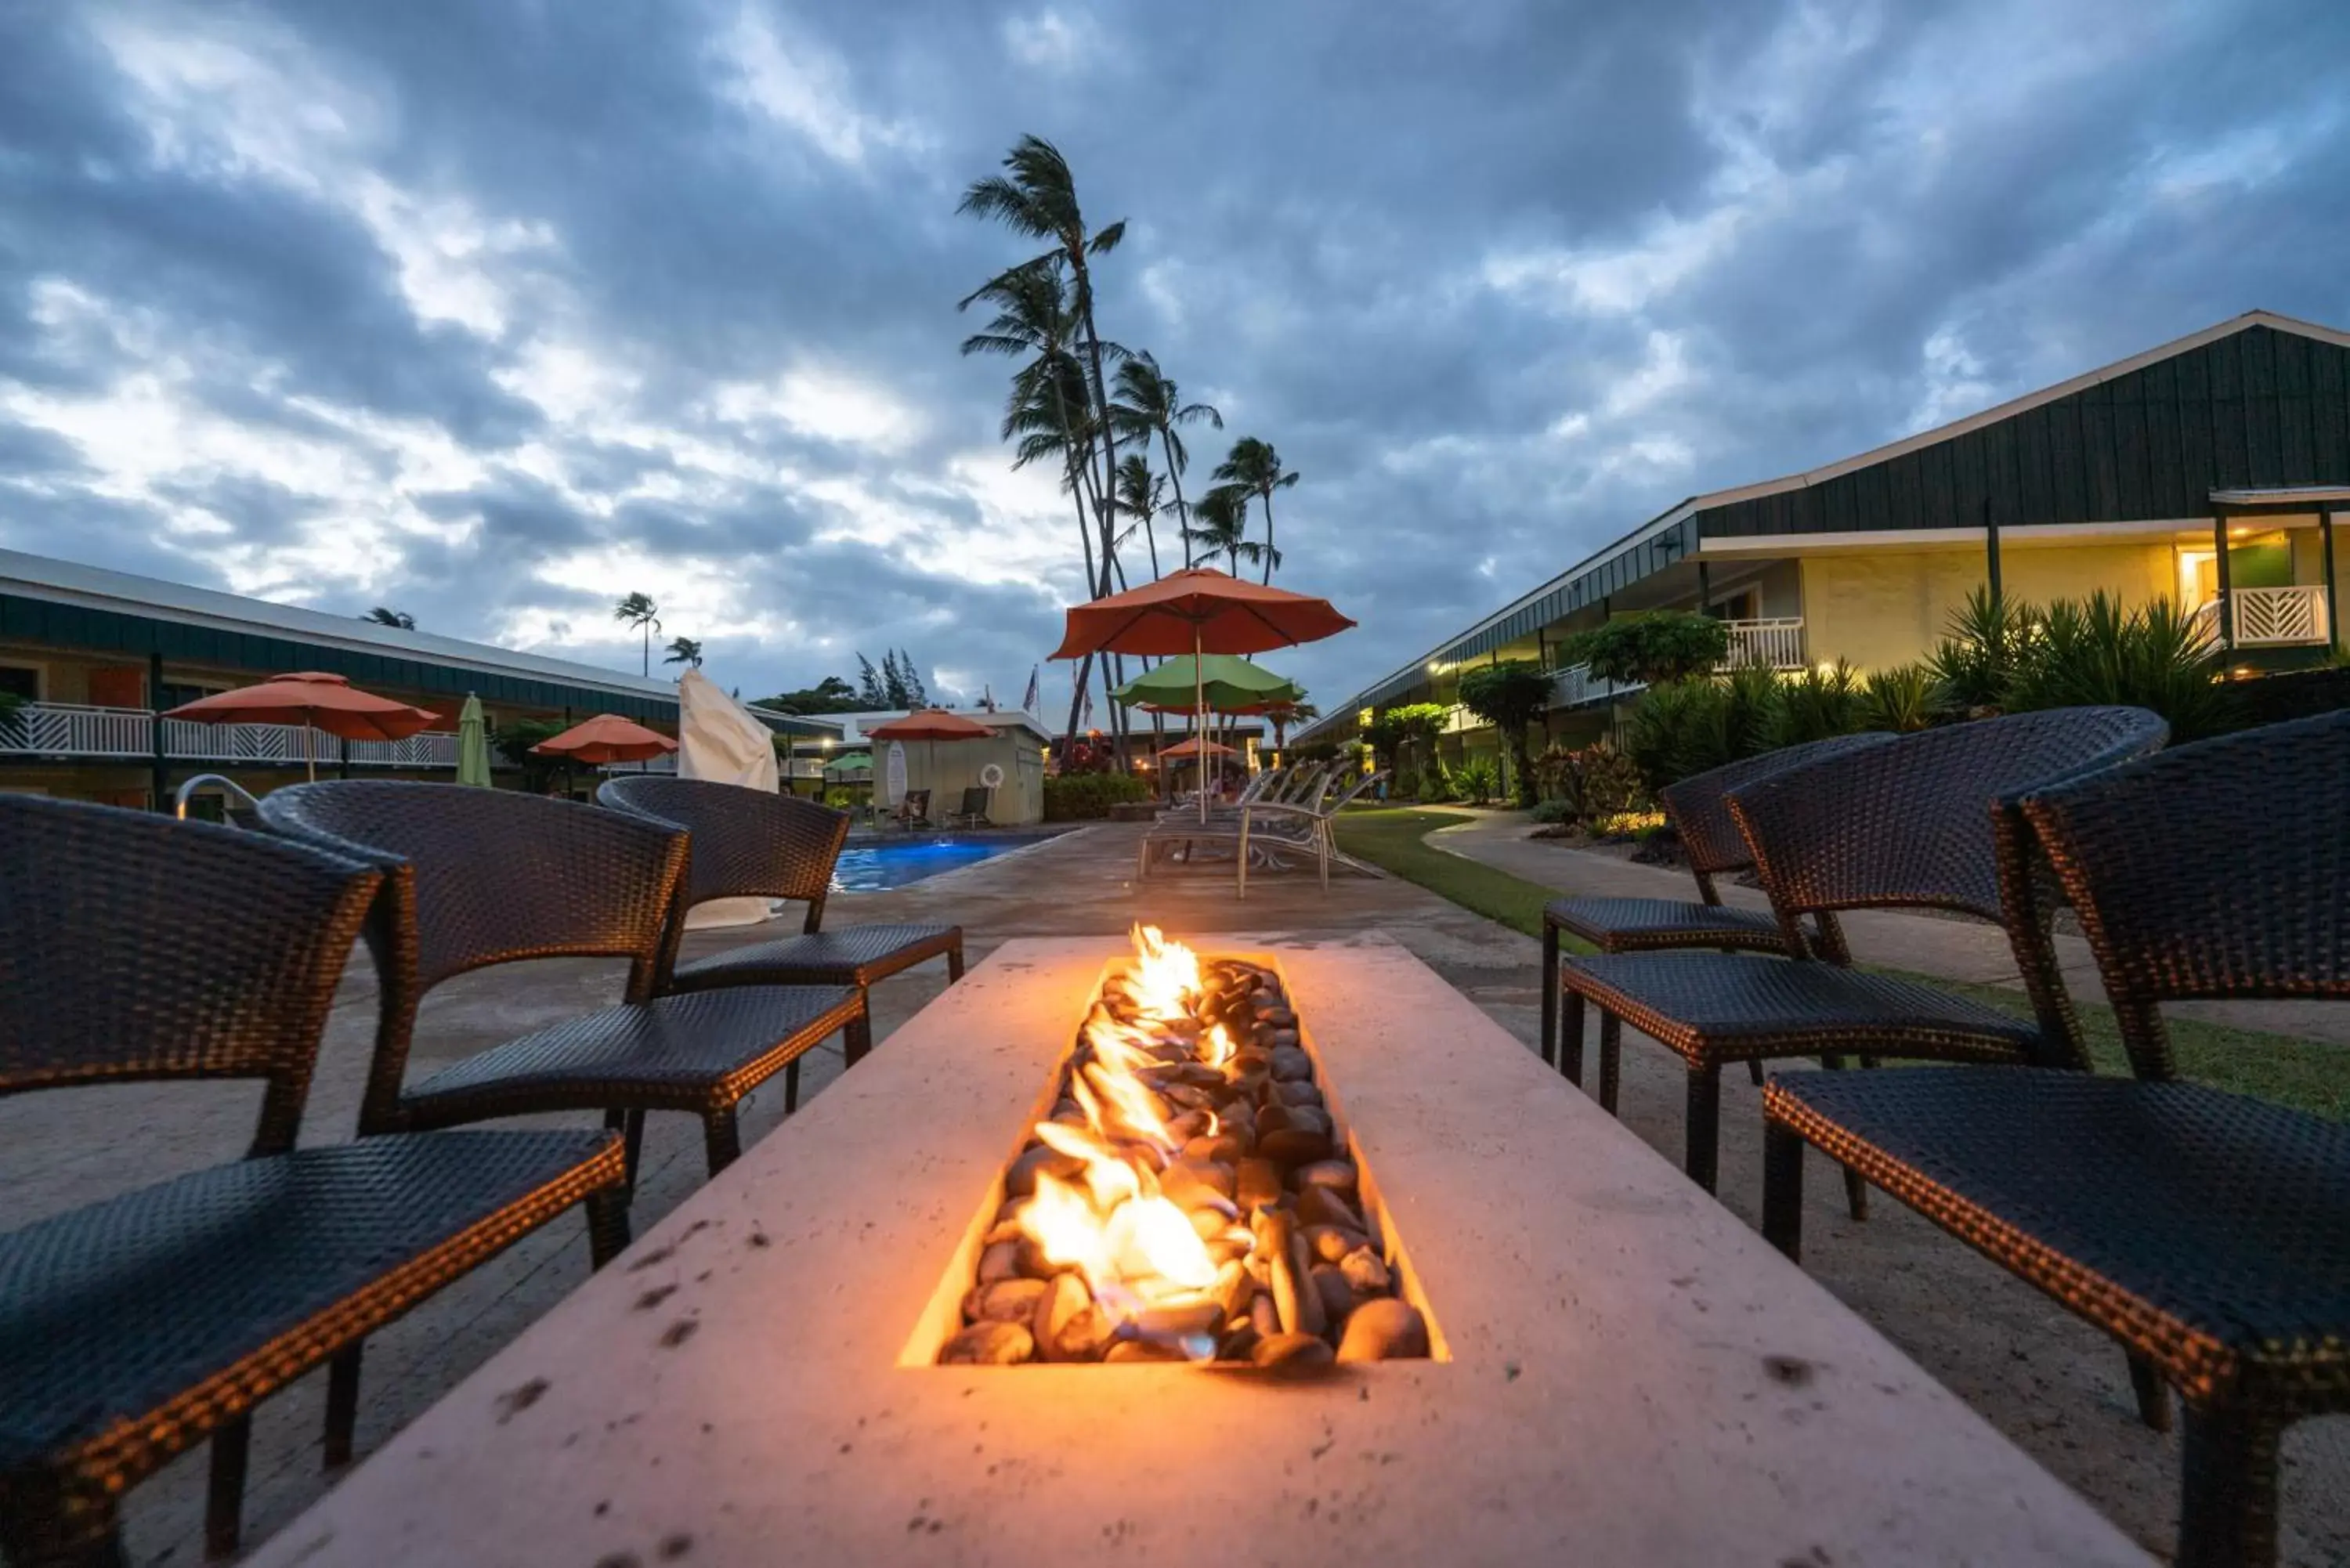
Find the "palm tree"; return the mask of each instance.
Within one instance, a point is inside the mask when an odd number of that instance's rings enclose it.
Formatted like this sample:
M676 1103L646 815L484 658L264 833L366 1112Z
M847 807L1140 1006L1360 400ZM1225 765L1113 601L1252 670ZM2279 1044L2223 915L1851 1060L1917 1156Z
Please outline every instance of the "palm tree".
M1119 368L1116 380L1120 400L1111 405L1111 421L1120 435L1131 437L1147 446L1155 433L1160 443L1167 474L1172 485L1179 531L1188 520L1189 512L1180 481L1188 465L1188 455L1179 427L1206 421L1221 431L1224 424L1218 410L1205 403L1182 404L1177 382L1163 374L1152 356L1144 351L1131 356ZM1191 566L1189 537L1185 535L1185 566Z
M1130 453L1119 463L1115 501L1119 511L1139 520L1146 537L1154 581L1161 574L1156 549L1153 518L1163 509L1161 498L1167 483L1164 476L1152 473L1147 458L1140 452Z
M1019 438L1014 467L1047 457L1058 457L1064 465L1064 484L1077 509L1088 593L1097 592L1088 508L1096 500L1090 459L1093 400L1073 347L1082 328L1070 308L1057 257L1052 265L1013 269L962 301L962 306L985 298L998 312L983 329L964 339L961 352L1034 356L1015 371L1001 431L1004 439Z
M689 669L699 670L702 662L702 642L681 635L671 640L667 647L665 664L685 664Z
M1321 717L1319 709L1314 703L1299 701L1269 704L1264 711L1264 715L1273 725L1274 732L1274 752L1285 752L1285 734L1288 725L1306 723Z
M642 629L644 636L643 673L650 677L650 637L660 629L656 602L649 596L639 591L630 593L618 602L614 610L614 618L627 625Z
M1274 491L1295 486L1301 476L1295 472L1284 472L1278 453L1271 444L1254 437L1244 437L1235 442L1225 460L1214 472L1213 477L1263 500L1266 527L1263 582L1269 583L1271 572L1281 561L1274 545L1272 497Z
M1246 537L1248 491L1228 485L1211 490L1191 509L1192 524L1184 529L1187 541L1199 546L1201 557L1226 555L1232 574L1237 577L1241 559L1256 562L1263 558L1267 546Z
M400 629L416 630L416 623L412 615L386 607L378 606L359 618L372 623Z
M1049 243L1051 248L1003 274L962 302L966 305L1016 271L1066 267L1073 290L1071 312L1083 329L1083 347L1090 366L1087 385L1103 459L1099 479L1093 492L1097 528L1103 547L1097 596L1110 592L1114 526L1110 500L1116 464L1116 433L1108 423L1104 348L1095 317L1090 259L1112 252L1123 237L1123 220L1089 233L1066 161L1050 142L1025 134L1003 160L1003 173L973 181L959 202L957 212L1000 222L1020 235ZM1066 738L1074 742L1079 704L1074 693ZM1075 436L1074 422L1064 431L1065 441Z

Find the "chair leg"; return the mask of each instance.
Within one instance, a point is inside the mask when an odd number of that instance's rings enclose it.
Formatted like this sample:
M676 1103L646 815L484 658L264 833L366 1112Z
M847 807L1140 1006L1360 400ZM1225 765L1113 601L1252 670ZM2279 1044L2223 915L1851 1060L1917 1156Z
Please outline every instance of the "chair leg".
M78 1501L69 1508L52 1478L14 1490L7 1509L0 1511L0 1561L14 1564L39 1564L41 1568L129 1568L130 1559L121 1541L118 1510L114 1500Z
M628 1248L630 1239L628 1195L624 1189L607 1189L588 1196L586 1206L591 1252L591 1268L598 1271Z
M1560 1065L1558 1027L1559 1016L1559 942L1557 928L1545 919L1541 936L1541 999L1538 1044L1542 1059L1546 1065Z
M1685 1172L1709 1194L1717 1191L1721 1073L1720 1063L1690 1064L1688 1069L1685 1138Z
M2274 1425L2238 1407L2202 1409L2189 1404L2184 1417L2181 1523L2174 1563L2180 1568L2272 1568L2275 1563L2279 1431Z
M2127 1359L2132 1385L2142 1422L2157 1432L2168 1432L2172 1425L2168 1388L2151 1359L2132 1353Z
M325 1469L333 1469L348 1464L352 1458L365 1341L358 1341L334 1355L329 1365L323 1460Z
M704 1114L705 1146L708 1172L713 1178L740 1157L741 1150L740 1137L735 1108L729 1106Z
M1584 1038L1585 1000L1578 992L1567 992L1561 998L1561 1017L1559 1023L1558 1066L1570 1083L1580 1087L1583 1082L1585 1048Z
M959 940L949 949L946 955L949 983L952 984L962 978L965 971L965 958L963 945Z
M1750 1080L1754 1086L1760 1088L1764 1084L1764 1069L1761 1058L1749 1058L1748 1064Z
M1611 1116L1617 1115L1620 1086L1621 1019L1604 1008L1600 1013L1598 1051L1599 1060L1598 1100L1602 1109Z
M250 1447L251 1417L249 1412L238 1414L215 1429L211 1439L210 1471L205 1516L205 1551L208 1558L222 1558L235 1554L240 1543L242 1499L246 1479Z
M645 1113L640 1109L614 1108L607 1110L605 1125L608 1129L622 1131L624 1140L624 1165L626 1190L632 1196L635 1189L640 1154Z
M787 1116L796 1112L800 1084L800 1060L795 1057L786 1064L785 1075L785 1105Z
M1843 1179L1846 1193L1848 1212L1855 1221L1866 1221L1868 1217L1867 1184L1858 1172L1848 1167L1843 1168ZM1839 1054L1827 1054L1821 1058L1824 1070L1843 1071L1846 1066L1846 1059ZM1875 1058L1863 1056L1860 1060L1864 1066L1875 1066Z
M1804 1157L1807 1145L1796 1131L1766 1118L1764 1133L1764 1185L1762 1201L1762 1227L1764 1238L1791 1260L1800 1263Z
M1245 896L1250 843L1250 824L1248 813L1243 810L1239 826L1236 857L1236 901L1244 901Z
M861 1011L844 1026L844 1064L852 1067L872 1050L872 1040L869 1012Z

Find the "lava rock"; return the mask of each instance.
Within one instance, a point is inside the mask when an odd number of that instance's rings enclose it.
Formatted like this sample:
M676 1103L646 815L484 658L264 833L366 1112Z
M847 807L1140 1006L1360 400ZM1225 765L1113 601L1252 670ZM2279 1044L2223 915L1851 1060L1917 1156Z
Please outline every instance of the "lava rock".
M1322 1264L1312 1268L1309 1277L1324 1308L1326 1325L1342 1324L1356 1306L1357 1296L1347 1278L1336 1266Z
M1227 1319L1218 1300L1211 1299L1183 1306L1155 1306L1145 1308L1135 1320L1139 1329L1146 1334L1180 1338L1188 1335L1214 1334Z
M1099 1359L1116 1327L1093 1302L1085 1283L1075 1274L1057 1275L1038 1303L1031 1321L1031 1334L1038 1356L1048 1362L1077 1362Z
M1276 1002L1268 1006L1261 1003L1257 1012L1258 1022L1284 1028L1294 1028L1297 1023L1297 1015L1293 1009L1284 1003Z
M1111 1345L1102 1359L1109 1363L1176 1363L1191 1359L1180 1345L1147 1338L1118 1340Z
M1330 1225L1315 1225L1305 1228L1304 1233L1317 1262L1336 1263L1354 1251L1367 1245L1367 1239L1359 1233Z
M1029 1329L1022 1324L987 1320L966 1327L950 1339L941 1351L940 1365L1004 1366L1031 1360L1036 1345Z
M1430 1352L1427 1325L1419 1312L1404 1302L1391 1297L1366 1301L1349 1315L1336 1358L1345 1363L1426 1357Z
M1301 1221L1307 1226L1324 1225L1362 1233L1367 1230L1360 1214L1347 1199L1331 1188L1308 1185L1297 1194L1296 1208Z
M1185 1161L1214 1161L1229 1166L1237 1165L1243 1154L1239 1139L1226 1132L1213 1137L1192 1137L1183 1144L1181 1153Z
M1015 1197L1029 1197L1035 1191L1038 1174L1046 1172L1063 1179L1075 1175L1083 1167L1080 1160L1040 1143L1024 1151L1006 1170L1005 1186L1007 1193Z
M1274 1089L1278 1100L1285 1106L1321 1106L1324 1103L1323 1094L1313 1082L1298 1080L1275 1081Z
M1372 1249L1366 1245L1350 1252L1340 1261L1339 1267L1345 1278L1359 1295L1385 1295L1393 1286L1392 1272Z
M1310 1249L1303 1235L1293 1229L1289 1237L1288 1260L1290 1272L1296 1287L1298 1317L1294 1325L1299 1331L1317 1335L1326 1334L1330 1325L1330 1319L1325 1309L1323 1298L1311 1276L1312 1260Z
M1271 1076L1277 1081L1304 1081L1311 1078L1313 1070L1310 1057L1299 1047L1284 1045L1271 1052Z
M1280 1376L1311 1376L1330 1366L1336 1358L1328 1344L1317 1335L1292 1332L1264 1337L1253 1348L1251 1365Z
M1292 1174L1293 1184L1301 1191L1310 1187L1327 1189L1353 1201L1358 1190L1358 1176L1356 1167L1348 1160L1327 1160L1303 1167Z
M1237 1164L1234 1194L1236 1201L1244 1213L1276 1201L1284 1195L1280 1168L1269 1160L1262 1158L1243 1158Z
M1045 1282L1027 1277L989 1282L967 1293L963 1304L963 1315L968 1322L993 1321L1026 1323L1033 1317L1037 1304L1050 1288Z
M1020 1239L990 1242L983 1251L976 1271L977 1281L983 1285L1011 1280L1019 1276Z
M1263 1136L1259 1140L1259 1151L1262 1156L1284 1167L1294 1167L1324 1159L1332 1153L1331 1140L1326 1133L1303 1128L1285 1128Z

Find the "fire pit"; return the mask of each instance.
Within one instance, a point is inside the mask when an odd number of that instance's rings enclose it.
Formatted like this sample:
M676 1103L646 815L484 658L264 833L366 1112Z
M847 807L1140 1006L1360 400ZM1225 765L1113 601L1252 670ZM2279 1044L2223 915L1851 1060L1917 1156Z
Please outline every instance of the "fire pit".
M995 1185L982 1213L976 1261L966 1240L902 1360L944 1364L1202 1362L1303 1376L1336 1363L1429 1357L1435 1344L1424 1300L1357 1150L1343 1131L1277 965L1243 957L1200 957L1151 927L1135 928L1136 961L1111 970L1089 1002L1071 1054L1055 1071L1050 1107Z

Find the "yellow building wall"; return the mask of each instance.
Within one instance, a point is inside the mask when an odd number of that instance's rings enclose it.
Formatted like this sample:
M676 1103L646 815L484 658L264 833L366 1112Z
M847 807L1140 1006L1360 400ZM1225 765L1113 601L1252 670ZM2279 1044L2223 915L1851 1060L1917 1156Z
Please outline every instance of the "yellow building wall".
M1820 556L1800 561L1807 656L1816 663L1846 659L1865 671L1923 659L1931 651L1970 595L1987 584L1985 556L1980 548L1956 550ZM2029 603L2085 597L2102 589L2130 607L2178 594L2175 556L2169 545L2136 543L2012 546L2002 552L2002 586L2009 597Z

